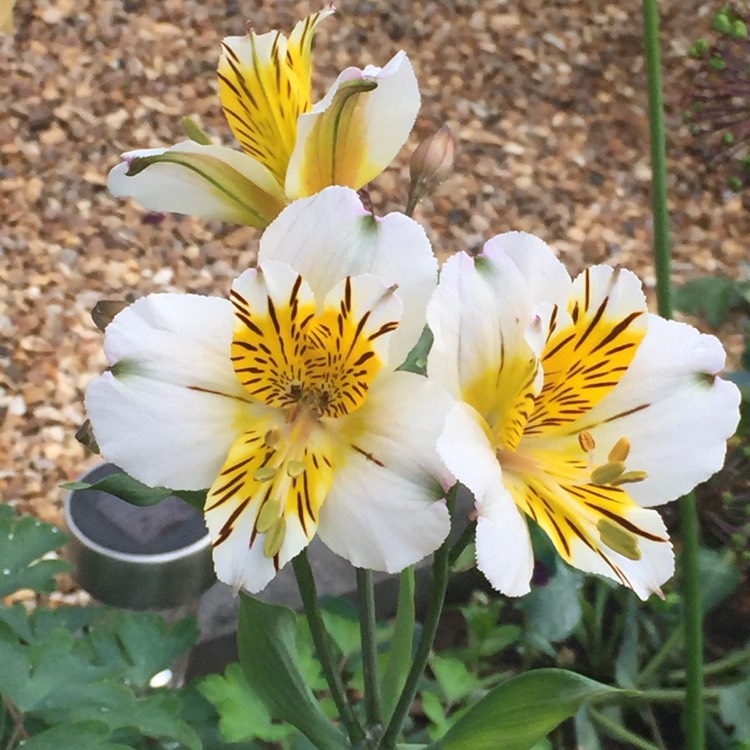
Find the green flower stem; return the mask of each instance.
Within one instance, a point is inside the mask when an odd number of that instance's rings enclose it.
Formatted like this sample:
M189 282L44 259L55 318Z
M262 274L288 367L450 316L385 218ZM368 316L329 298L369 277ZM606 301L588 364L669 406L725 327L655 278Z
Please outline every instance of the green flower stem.
M314 578L306 550L304 550L292 560L293 568L316 650L320 661L323 672L339 714L349 736L351 742L355 744L364 740L365 735L347 699L342 679L334 659L328 634L325 627L318 599Z
M637 685L647 685L662 665L669 657L683 642L684 634L683 629L675 629L659 650L642 670L638 676L637 681Z
M466 548L475 538L477 522L475 521L469 521L456 542L450 550L449 563L452 569Z
M364 569L356 568L356 574L359 608L365 695L365 710L368 729L379 729L382 723L381 714L381 700L377 658L376 623L374 591L372 571Z
M750 662L750 649L736 652L727 657L705 665L703 672L704 677L717 676L741 667ZM668 676L670 680L680 681L685 679L687 672L683 669L672 671Z
M639 735L632 732L595 709L589 708L589 715L592 720L605 730L608 735L615 739L625 741L629 746L643 750L661 750L658 746L646 740Z
M403 689L407 674L408 666L411 662L413 648L415 621L415 574L414 567L410 566L400 573L399 592L393 637L383 680L383 704L382 708L384 721L388 722L392 716L398 697Z
M663 107L663 93L660 61L658 0L643 0L644 36L647 69L651 142L652 182L658 310L664 318L672 317L672 298L669 240L669 223L667 195L666 145ZM703 642L700 579L698 564L698 521L694 495L688 495L680 500L680 509L683 549L685 658L687 677L687 692L684 713L686 750L702 750L705 746L705 716L703 704Z
M656 703L682 703L686 700L687 690L680 688L672 689L654 689L648 690L626 691L620 696L625 700L632 700L641 702ZM707 688L704 693L706 699L718 699L721 694L722 688Z
M420 680L425 670L436 633L444 603L450 569L449 563L451 546L447 538L435 553L433 561L433 578L431 596L416 653L406 680L404 688L379 746L385 750L393 750L417 691ZM457 484L451 491L447 500L448 510L452 517L457 489Z

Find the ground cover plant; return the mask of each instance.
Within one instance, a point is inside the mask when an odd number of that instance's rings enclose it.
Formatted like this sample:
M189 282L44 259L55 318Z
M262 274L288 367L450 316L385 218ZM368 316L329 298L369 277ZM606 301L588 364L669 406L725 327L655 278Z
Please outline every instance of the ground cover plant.
M656 3L643 4L643 34L649 98L657 314L649 312L639 277L620 265L599 263L571 274L547 243L527 232L503 231L453 254L441 265L414 211L452 173L455 144L449 128L439 128L412 153L406 208L380 216L368 187L403 148L419 111L419 85L407 53L398 52L381 66L346 67L314 105L312 38L335 12L330 5L302 17L290 33L253 31L223 39L218 68L219 101L240 149L229 149L191 117L181 119L187 137L176 145L127 151L108 175L108 189L155 212L174 212L251 227L260 237L256 264L235 267L230 282L210 295L163 292L96 305L93 318L104 333L105 370L86 387L86 444L123 469L106 489L142 506L174 493L204 512L217 576L240 596L239 665L180 690L161 686L159 677L196 638L189 620L168 628L157 618L92 609L3 608L1 636L9 668L3 678L3 739L7 747L45 748L74 740L81 747L205 747L275 742L296 748L485 748L606 747L741 747L748 742L748 644L722 644L705 664L703 620L723 611L746 573L747 515L744 511L744 428L730 446L732 478L716 479L740 419L745 375L724 372L725 351L717 338L673 318L664 122ZM49 590L61 564L44 556L58 548L55 529L3 510L6 595ZM315 535L356 569L358 607L320 601L305 548ZM746 305L745 282L709 279L683 285L676 302L714 324ZM451 572L475 566L487 590L459 610L466 631L439 650L434 647ZM287 563L294 569L307 619L256 597ZM372 571L400 574L399 604L394 623L376 622ZM700 548L697 485L713 477L722 508L706 506L715 548ZM416 618L413 566L432 554L432 582L427 609ZM475 508L467 519L455 511L458 493L469 493ZM734 37L742 20L724 8ZM653 509L680 497L678 511ZM677 588L662 594L677 566Z

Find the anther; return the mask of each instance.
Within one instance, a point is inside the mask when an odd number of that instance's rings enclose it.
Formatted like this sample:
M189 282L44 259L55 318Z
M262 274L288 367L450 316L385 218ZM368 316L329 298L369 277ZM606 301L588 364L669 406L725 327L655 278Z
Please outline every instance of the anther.
M298 477L305 472L306 468L305 464L303 462L295 460L289 460L286 464L286 472L289 477L294 478Z
M269 447L275 447L278 443L281 437L280 431L276 426L267 431L264 437L264 444Z
M620 475L617 479L611 482L615 487L623 484L639 482L645 480L648 476L648 472L635 470L633 471L628 471Z
M279 519L281 508L279 503L275 500L269 499L263 505L256 519L255 525L258 533L265 533L269 531Z
M272 480L276 477L277 468L265 466L267 467L260 467L254 472L253 477L256 481L263 482L267 482Z
M625 437L621 437L616 443L608 454L608 460L611 462L625 462L630 452L630 441Z
M583 451L588 453L593 450L596 446L595 440L589 431L584 430L578 434L578 441L580 446Z
M283 544L286 528L286 522L284 516L278 518L276 524L269 530L264 539L264 543L263 552L265 557L272 558L279 552Z
M642 556L641 552L638 546L638 541L635 536L614 522L606 518L601 518L597 524L597 528L600 534L601 540L604 544L614 551L630 560L640 560Z
M620 477L625 470L625 463L620 460L615 462L609 462L598 467L591 473L591 482L596 485L604 485L612 483Z

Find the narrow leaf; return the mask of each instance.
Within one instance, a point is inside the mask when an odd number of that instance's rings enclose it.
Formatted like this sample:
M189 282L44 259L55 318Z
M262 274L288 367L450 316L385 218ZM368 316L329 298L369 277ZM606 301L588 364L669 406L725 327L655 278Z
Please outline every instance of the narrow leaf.
M82 490L93 489L105 492L136 506L149 506L154 505L171 496L175 496L202 512L207 491L197 491L173 490L162 487L149 487L123 472L118 472L109 475L93 483L81 482L72 482L61 485L64 488L70 490Z
M415 621L415 576L413 567L408 567L400 574L399 589L395 626L386 669L384 674L382 691L383 705L383 716L385 724L389 721L405 683L412 659Z
M519 675L493 689L461 718L434 747L438 750L529 750L564 720L574 715L584 703L620 692L616 689L594 681L570 671L554 669L541 669Z
M308 686L302 678L297 658L295 639L296 631L295 614L285 606L267 604L246 594L241 594L238 633L238 642L240 662L250 687L261 699L273 717L287 721L295 726L320 750L339 750L348 746L343 735L329 722Z

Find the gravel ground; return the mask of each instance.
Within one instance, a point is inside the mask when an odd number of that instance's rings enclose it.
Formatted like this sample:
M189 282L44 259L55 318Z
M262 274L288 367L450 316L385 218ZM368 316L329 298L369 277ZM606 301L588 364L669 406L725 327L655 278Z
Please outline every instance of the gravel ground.
M159 223L130 201L113 199L106 191L106 175L122 150L171 144L182 138L180 118L188 113L225 144L232 138L219 106L215 73L220 37L242 33L248 21L258 30L288 29L319 3L205 0L17 0L15 38L0 37L0 268L4 282L0 292L0 487L1 498L48 521L60 522L61 483L75 477L93 459L73 436L84 418L82 399L86 384L104 367L100 336L88 313L100 298L131 299L158 290L226 294L232 278L255 260L256 230L170 215ZM574 272L586 263L606 261L635 269L652 289L647 106L638 3L449 0L382 3L340 0L338 15L321 26L315 52L315 86L319 97L345 65L382 64L401 47L408 50L422 88L422 109L410 143L394 166L376 181L372 194L378 213L403 207L408 180L405 164L413 146L445 121L459 141L455 173L418 211L440 256L479 245L495 233L518 228L536 233L551 244ZM692 77L684 54L700 28L708 28L709 4L675 0L662 3L675 270L678 280L704 274L740 274L750 225L742 198L726 191L722 177L707 174L680 122L680 101ZM735 355L741 345L740 320L720 331L726 344Z

